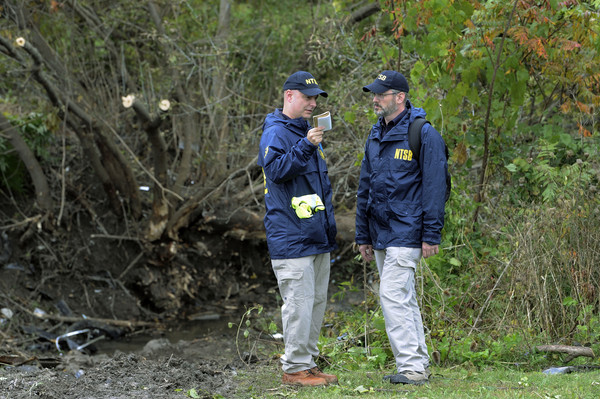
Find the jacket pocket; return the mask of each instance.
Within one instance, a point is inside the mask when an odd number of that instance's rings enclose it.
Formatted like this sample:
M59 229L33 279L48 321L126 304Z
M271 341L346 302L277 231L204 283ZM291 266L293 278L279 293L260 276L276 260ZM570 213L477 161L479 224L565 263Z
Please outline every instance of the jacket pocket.
M300 280L302 277L304 272L304 268L297 265L295 263L288 260L272 260L272 267L277 279L280 280Z
M387 214L391 230L394 234L406 239L417 241L421 240L423 224L422 212L422 207L420 203L408 202L390 202Z
M300 223L301 237L301 243L308 245L323 245L328 243L327 232L325 229L325 219L326 211L318 212L310 218L304 219L299 219Z

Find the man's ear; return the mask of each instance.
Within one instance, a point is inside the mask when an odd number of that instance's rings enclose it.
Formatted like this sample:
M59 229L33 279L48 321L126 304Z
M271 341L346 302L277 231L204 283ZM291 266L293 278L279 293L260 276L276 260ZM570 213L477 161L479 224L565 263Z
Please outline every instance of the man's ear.
M286 90L284 99L285 99L286 102L291 103L293 98L294 94L292 90Z
M406 98L406 93L402 92L401 91L397 97L396 95L397 101L397 103L400 104L404 103Z

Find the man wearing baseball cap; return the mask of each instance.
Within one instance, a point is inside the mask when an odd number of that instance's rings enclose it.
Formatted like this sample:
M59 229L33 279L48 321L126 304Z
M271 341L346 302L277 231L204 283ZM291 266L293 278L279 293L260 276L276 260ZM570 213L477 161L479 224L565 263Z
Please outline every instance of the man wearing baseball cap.
M429 381L429 360L421 314L416 297L415 282L415 272L420 260L438 253L445 213L447 160L445 143L440 134L429 123L425 123L420 132L421 146L414 155L408 140L409 125L418 117L426 118L424 109L413 107L408 99L409 88L407 80L400 72L385 70L379 74L371 84L363 87L363 91L372 93L374 110L379 118L367 138L361 169L357 199L355 241L358 245L362 258L368 262L375 260L380 277L380 301L386 325L386 330L395 359L397 373L383 377L392 383L411 384L423 384Z
M330 269L330 253L337 248L335 238L337 233L332 202L332 189L321 143L323 139L323 127L312 128L307 121L312 115L317 103L318 96L327 97L327 93L321 89L313 75L304 71L298 71L288 77L283 86L283 107L266 116L263 127L257 164L262 167L264 180L264 198L266 211L264 221L271 264L277 280L283 304L281 308L285 351L281 359L284 384L304 386L317 386L337 383L337 376L323 373L315 362L320 352L317 345L325 312ZM317 198L320 205L314 212L297 213L293 208L299 197Z

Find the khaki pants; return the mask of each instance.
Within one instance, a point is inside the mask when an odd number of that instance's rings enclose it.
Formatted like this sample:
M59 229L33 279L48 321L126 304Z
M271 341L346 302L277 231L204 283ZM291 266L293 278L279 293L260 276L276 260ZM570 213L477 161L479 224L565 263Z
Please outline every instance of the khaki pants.
M390 247L386 249L374 251L380 278L380 285L379 290L381 306L385 321L386 330L395 359L398 372L409 371L423 372L429 365L429 358L426 345L422 318L416 296L415 281L415 271L421 256L421 248Z
M279 260L272 260L272 265L278 284L283 303L281 310L285 348L285 352L281 359L283 371L287 373L293 373L312 368L316 366L315 360L318 356L319 352L317 345L326 307L330 268L330 254L327 253L300 258Z

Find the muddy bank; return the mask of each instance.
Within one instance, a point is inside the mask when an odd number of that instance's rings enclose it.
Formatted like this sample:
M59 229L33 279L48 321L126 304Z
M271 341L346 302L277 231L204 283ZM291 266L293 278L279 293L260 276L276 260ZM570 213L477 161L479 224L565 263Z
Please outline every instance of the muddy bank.
M21 350L12 350L5 344L0 349L0 399L27 398L63 399L180 398L196 397L201 398L246 398L258 381L262 390L281 390L281 373L278 355L283 350L282 340L272 338L259 328L251 328L249 337L245 338L237 326L243 320L237 315L205 316L208 320L178 323L161 330L140 330L115 340L103 339L94 343L95 354L87 354L74 350L65 349L59 352L55 347L55 343L44 351L28 352ZM327 311L338 311L360 303L362 293L351 293L341 302L330 300ZM260 316L280 322L279 307L267 307ZM41 341L32 337L30 344Z
M41 366L37 361L14 367L6 367L0 370L0 398L24 398L37 397L49 399L80 398L108 399L117 398L165 398L186 397L192 390L202 397L211 397L218 395L232 398L236 390L234 379L238 368L245 366L237 359L229 337L221 337L217 339L205 339L189 342L182 341L173 345L165 339L150 341L147 346L137 353L126 353L118 351L111 355L104 354L92 356L75 353L66 354L59 359L60 363L55 367L49 368ZM221 352L220 359L211 356L216 348Z
M13 365L0 367L0 399L27 398L64 399L179 398L192 397L205 398L224 397L228 398L245 397L239 388L239 372L246 374L265 367L271 370L271 381L262 381L267 384L279 385L279 380L273 370L277 370L278 362L270 353L276 352L280 343L268 337L252 336L252 347L246 346L244 342L236 344L235 329L218 328L196 339L173 342L168 338L152 338L139 350L124 352L118 349L110 353L88 355L73 351L54 356L22 358ZM107 343L102 351L108 352L111 343ZM131 348L144 338L131 342ZM177 334L165 334L172 337Z

